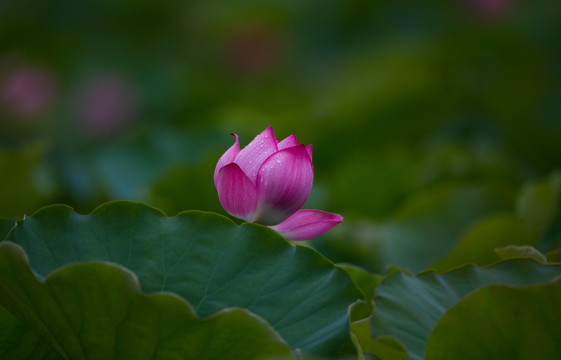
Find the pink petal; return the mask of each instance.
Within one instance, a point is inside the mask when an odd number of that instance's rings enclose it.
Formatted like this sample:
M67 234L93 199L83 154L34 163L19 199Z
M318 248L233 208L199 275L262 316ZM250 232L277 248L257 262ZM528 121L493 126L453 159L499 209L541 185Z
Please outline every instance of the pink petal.
M252 223L256 207L256 191L255 186L247 176L243 172L237 164L231 163L221 168L218 172L216 181L216 186L220 202L224 209L230 214Z
M235 138L235 142L222 156L219 160L216 166L214 173L214 181L216 187L217 185L217 178L219 170L228 164L232 163L237 155L240 151L238 135L232 132L232 134Z
M305 145L293 146L277 152L269 157L263 164L258 173L256 186L257 194L257 207L255 221L265 225L273 225L278 224L283 221L299 209L306 201L310 193L313 182L313 168L312 163Z
M286 148L295 146L300 145L297 140L295 135L291 135L289 136L278 143L278 150L281 150Z
M311 160L312 160L312 155L313 145L311 144L307 146L306 149L307 150Z
M270 227L285 237L292 240L309 240L322 234L329 230L343 221L343 217L338 214L330 213L318 210L299 210L282 223Z
M273 133L272 127L270 126L250 142L246 147L242 149L236 157L234 162L239 165L242 170L255 185L256 182L257 174L259 169L263 163L269 156L277 151L277 141Z
M294 135L290 135L290 136L282 140L278 145L278 150L281 150L290 147L301 145L297 140L296 136ZM309 144L311 145L308 145L306 149L307 149L310 157L310 159L312 159L312 155L313 145Z

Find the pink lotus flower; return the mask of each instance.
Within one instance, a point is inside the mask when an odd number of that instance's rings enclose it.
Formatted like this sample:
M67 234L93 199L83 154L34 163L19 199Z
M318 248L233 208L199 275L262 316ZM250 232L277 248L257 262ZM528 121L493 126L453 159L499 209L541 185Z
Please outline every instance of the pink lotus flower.
M221 204L229 214L247 221L267 225L287 238L294 240L307 240L320 235L340 223L344 219L341 215L315 210L300 210L310 194L313 182L312 145L306 146L298 142L294 134L279 142L274 136L272 127L268 127L244 148L240 150L238 136L234 133L235 142L219 159L214 174L214 181Z
M85 84L76 101L76 117L87 132L94 136L105 137L110 137L118 134L127 128L134 119L134 116L137 109L137 102L135 90L132 85L119 75L107 74L102 74L97 76Z
M7 106L12 113L23 119L28 119L44 113L51 104L54 93L55 83L53 73L48 69L26 65L22 65L12 70L5 79L0 79L0 98Z

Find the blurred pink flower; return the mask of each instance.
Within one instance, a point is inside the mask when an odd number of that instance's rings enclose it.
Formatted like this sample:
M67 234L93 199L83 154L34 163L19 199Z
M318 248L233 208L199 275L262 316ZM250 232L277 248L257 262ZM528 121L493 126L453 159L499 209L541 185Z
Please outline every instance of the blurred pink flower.
M470 4L478 14L487 17L494 17L503 15L507 13L511 6L510 0L469 0Z
M54 90L54 82L52 73L44 68L29 66L18 67L8 72L0 84L0 95L5 106L14 114L20 117L27 118L39 115L47 109L51 102Z
M132 86L119 76L111 75L104 75L96 78L85 85L79 96L77 103L77 113L78 119L87 131L94 135L103 135L101 136L113 135L123 130L131 121L136 108L136 97L134 92Z
M244 148L240 150L238 136L234 133L235 142L219 159L214 174L214 181L221 204L228 213L250 222L256 222L269 226L289 239L298 240L307 240L320 235L340 223L344 219L341 215L315 210L299 210L306 201L311 191L313 180L312 145L306 146L298 142L294 134L279 142L274 136L272 127L268 127Z

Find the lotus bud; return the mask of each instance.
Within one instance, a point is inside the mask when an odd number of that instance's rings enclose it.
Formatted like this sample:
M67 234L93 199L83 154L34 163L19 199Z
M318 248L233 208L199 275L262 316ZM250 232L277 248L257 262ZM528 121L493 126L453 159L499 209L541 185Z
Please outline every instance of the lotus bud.
M248 222L254 222L269 226L289 239L298 240L306 240L322 234L343 220L342 216L317 210L300 210L308 198L312 188L313 180L312 145L307 146L298 142L294 134L279 142L275 137L272 128L268 127L244 148L240 149L238 136L234 133L235 142L219 159L214 174L214 181L221 205L231 215L243 219Z

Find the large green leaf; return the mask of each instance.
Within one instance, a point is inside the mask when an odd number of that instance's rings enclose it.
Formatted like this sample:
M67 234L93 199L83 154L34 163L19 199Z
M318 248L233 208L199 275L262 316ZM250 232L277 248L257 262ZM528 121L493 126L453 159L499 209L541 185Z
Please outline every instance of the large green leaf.
M494 359L559 359L561 351L561 281L548 284L516 288L494 285L485 287L468 296L447 312L439 321L427 340L426 359L434 360L443 359Z
M375 287L384 279L381 275L373 274L363 269L358 266L351 264L343 263L341 264L337 264L338 267L346 271L350 275L353 280L355 284L360 290L362 292L363 296L367 303L371 302L374 295Z
M434 187L420 192L408 199L399 210L385 222L375 222L365 219L357 220L349 219L333 230L327 233L325 237L312 242L314 247L338 262L351 262L374 272L384 272L388 265L408 269L415 272L425 270L452 250L458 238L482 218L501 212L512 210L513 200L511 191L497 186L483 185L444 185ZM491 256L495 256L491 249Z
M447 273L441 274L432 271L414 275L398 272L392 274L376 287L375 304L374 311L370 322L373 341L380 337L393 336L397 340L402 343L412 359L421 359L424 353L426 339L441 316L450 308L471 292L490 284L504 284L520 286L546 283L561 275L561 266L546 266L529 259L514 259L501 262L487 268L483 268L469 265L459 268ZM374 345L369 342L361 346L364 349Z
M84 359L213 359L220 357L243 360L290 354L289 347L264 320L242 309L227 309L204 319L198 318L189 304L175 294L161 293L146 295L142 293L136 276L119 265L108 263L88 263L72 264L51 273L44 283L40 283L31 272L22 248L10 242L3 242L0 246L0 303L28 327L32 329L62 357L75 360ZM3 340L4 347L0 352L29 351L25 339L37 347L37 338L19 336L16 344ZM21 325L11 321L11 332L21 330ZM46 353L43 358L51 358L53 353Z
M454 248L448 255L432 264L432 268L439 271L445 271L458 266L469 263L475 264L483 266L497 261L498 259L494 249L506 246L512 244L520 245L525 244L525 240L519 237L520 232L520 219L513 214L509 213L500 213L491 215L482 219L465 231L456 244Z
M249 224L238 226L228 219L216 214L196 211L184 212L175 217L168 217L153 208L140 204L128 202L113 202L102 206L89 215L78 215L66 206L54 206L46 208L20 222L8 238L23 246L28 253L30 265L39 276L45 276L58 268L74 262L99 261L115 262L132 270L138 276L144 292L172 291L185 298L194 305L198 316L207 316L227 307L239 307L246 308L266 319L294 349L299 349L305 354L336 356L355 351L350 338L347 307L362 296L348 275L314 250L306 247L292 245L272 230L259 225Z
M468 263L474 263L480 265L485 265L496 261L497 257L494 250L509 245L526 245L533 246L539 243L553 223L560 205L561 175L555 174L545 180L526 184L519 195L515 212L502 213L496 214L483 218L465 232L456 244L453 250L445 257L435 262L432 267L440 271L444 271L454 267Z
M4 307L0 306L0 340L0 359L23 360L39 359L46 360L57 360L62 358L53 350L32 331L9 312Z
M398 212L393 220L387 223L379 230L382 235L377 240L381 242L380 250L385 263L395 265L417 272L428 268L432 263L448 253L454 246L455 241L459 238L464 231L479 219L494 213L510 209L512 205L509 193L499 188L488 186L445 186L421 193L412 199Z

